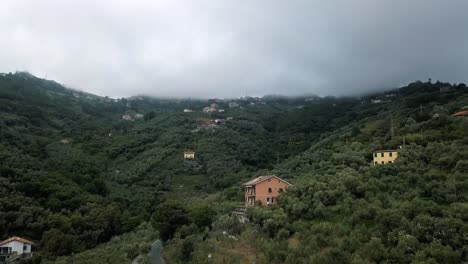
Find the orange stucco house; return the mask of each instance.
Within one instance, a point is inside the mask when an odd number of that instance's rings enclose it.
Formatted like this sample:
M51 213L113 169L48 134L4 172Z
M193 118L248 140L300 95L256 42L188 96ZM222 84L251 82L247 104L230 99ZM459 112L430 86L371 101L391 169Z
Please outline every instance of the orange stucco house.
M247 182L241 185L245 188L245 206L253 206L257 205L262 206L267 206L276 204L277 200L276 198L284 191L286 191L286 188L291 184L280 178L274 175L270 175L268 176L260 176Z

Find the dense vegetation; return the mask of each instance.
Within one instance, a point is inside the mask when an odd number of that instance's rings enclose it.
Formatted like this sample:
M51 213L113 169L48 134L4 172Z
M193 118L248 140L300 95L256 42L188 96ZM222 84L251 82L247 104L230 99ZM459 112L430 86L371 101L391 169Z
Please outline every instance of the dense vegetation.
M33 239L39 252L32 261L36 263L81 252L73 257L74 263L85 263L99 255L115 259L117 251L124 252L122 263L145 251L150 240L157 236L165 242L164 256L172 262L205 262L212 253L214 262L247 263L252 261L282 263L458 263L468 260L468 179L468 118L449 116L468 107L468 90L464 84L416 82L400 89L359 98L292 98L272 97L236 99L240 107L229 108L227 101L155 99L143 97L114 100L67 89L54 82L36 78L26 73L0 75L0 238L16 235ZM249 210L250 224L242 225L231 214L233 208L242 203L243 193L238 184L247 178L271 172L295 184L280 198L278 206ZM373 150L400 147L398 163L370 167ZM226 112L207 114L199 111L210 103L218 103ZM203 128L202 122L216 118L226 120L214 128ZM196 152L195 161L184 161L182 153L186 148ZM145 236L127 234L102 246L97 246L120 234L144 232ZM69 263L72 257L61 257L58 263ZM132 121L123 120L122 115L131 115ZM186 108L196 110L192 113L183 113ZM155 231L144 222L151 223Z

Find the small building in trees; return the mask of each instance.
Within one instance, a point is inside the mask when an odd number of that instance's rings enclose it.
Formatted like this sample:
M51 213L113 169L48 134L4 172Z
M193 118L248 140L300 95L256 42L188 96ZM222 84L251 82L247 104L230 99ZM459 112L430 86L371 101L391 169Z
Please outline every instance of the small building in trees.
M195 157L195 152L191 151L184 151L184 159L194 159Z
M122 115L121 119L127 121L133 121L133 119L130 115L126 114L127 115Z
M459 116L468 116L468 111L461 111L456 113L455 113L451 115L452 117Z
M217 112L217 108L213 107L205 107L204 109L203 107L203 112L208 113L213 113Z
M373 163L374 165L391 163L395 162L398 156L398 151L396 150L376 150L373 155Z
M23 238L14 236L0 242L0 262L11 263L17 260L28 258L32 256L32 248L33 242Z
M246 182L242 185L245 190L245 206L268 206L273 205L277 203L277 198L281 193L285 191L287 187L291 185L291 184L284 180L274 175L270 175L266 176L260 176L256 178Z

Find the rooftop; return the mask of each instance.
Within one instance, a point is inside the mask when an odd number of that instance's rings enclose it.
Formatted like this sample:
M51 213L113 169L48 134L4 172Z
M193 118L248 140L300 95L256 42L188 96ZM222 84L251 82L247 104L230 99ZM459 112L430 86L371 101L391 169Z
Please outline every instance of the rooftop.
M7 239L0 242L0 246L1 245L14 241L18 241L26 244L33 244L35 243L31 241L20 237L14 236L12 237L11 237Z
M260 176L251 180L248 181L242 184L242 185L247 186L255 185L261 182L270 178L274 177L290 185L290 183L289 183L284 180L280 178L275 175L267 175L265 176Z
M396 149L392 150L378 150L374 151L374 153L389 152L398 152L398 150Z
M459 112L452 114L452 116L468 116L468 111L463 111Z

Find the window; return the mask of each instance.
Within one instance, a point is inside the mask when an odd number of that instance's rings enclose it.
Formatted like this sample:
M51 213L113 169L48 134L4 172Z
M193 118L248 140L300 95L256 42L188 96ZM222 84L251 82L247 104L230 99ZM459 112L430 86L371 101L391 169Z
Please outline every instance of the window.
M12 247L0 247L0 253L3 254L10 254L12 251Z
M381 164L384 164L384 161L382 161Z
M384 153L382 151L381 156L382 157L384 157Z
M27 249L27 245L24 245L23 247L23 251L26 251Z
M272 189L270 188L268 188L268 192L271 193L272 193Z
M279 191L280 193L284 191L283 190L282 188L279 188Z
M270 179L269 177L268 182L271 183L271 178Z
M377 153L374 153L374 157L377 157Z
M388 163L392 163L392 161L388 161Z
M389 157L392 157L392 154L394 153L390 152L389 153Z

